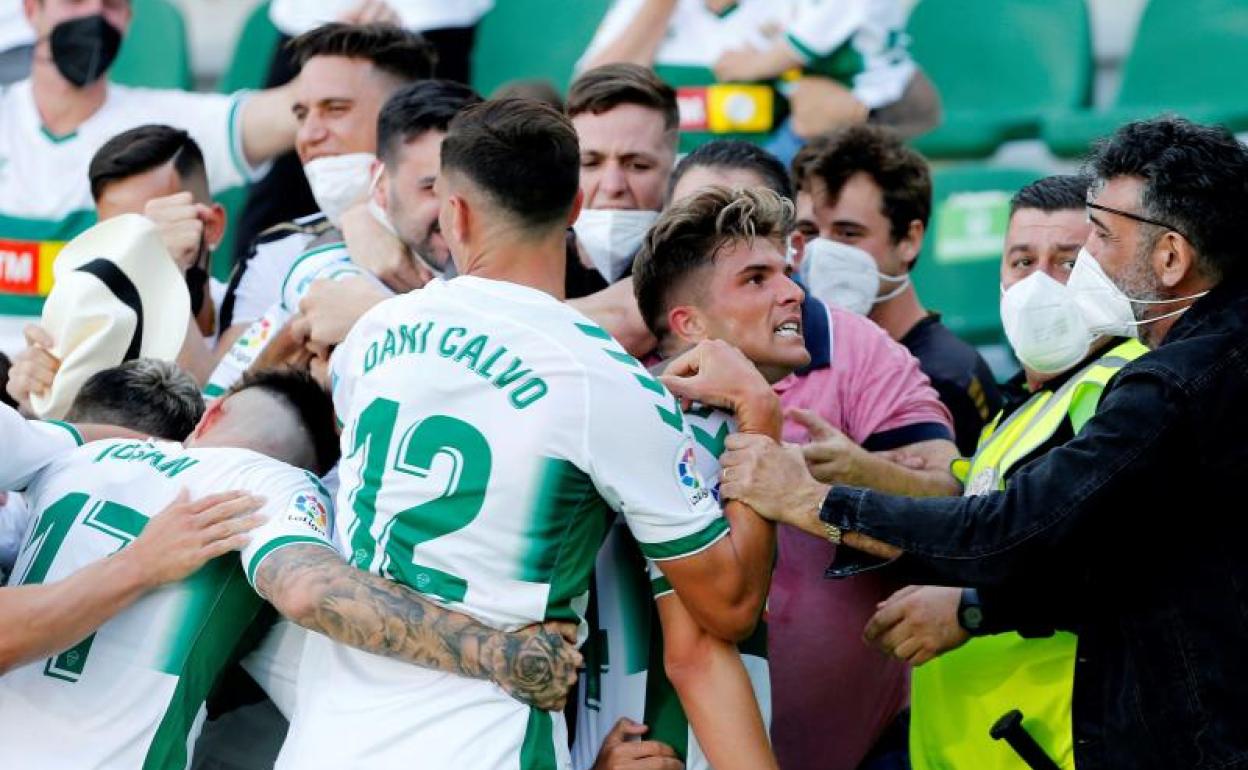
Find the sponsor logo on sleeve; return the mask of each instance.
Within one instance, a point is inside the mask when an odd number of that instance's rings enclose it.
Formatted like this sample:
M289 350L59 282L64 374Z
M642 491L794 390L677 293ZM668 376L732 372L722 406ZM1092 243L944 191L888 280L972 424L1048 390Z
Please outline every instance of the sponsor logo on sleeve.
M704 502L713 493L703 480L697 466L696 454L692 441L686 439L682 444L678 452L675 465L676 475L682 490L691 504L696 507Z
M286 518L288 522L308 527L323 536L328 536L329 518L328 508L325 503L314 493L303 492L296 495L288 509Z

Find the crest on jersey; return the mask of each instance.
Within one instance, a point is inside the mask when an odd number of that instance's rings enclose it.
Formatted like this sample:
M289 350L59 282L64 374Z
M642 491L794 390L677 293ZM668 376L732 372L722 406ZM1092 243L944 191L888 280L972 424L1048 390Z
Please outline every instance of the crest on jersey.
M692 442L686 438L677 454L676 465L676 474L682 490L693 506L697 506L703 502L711 495L711 491L704 482L698 470L696 453Z
M274 331L274 323L267 315L247 328L236 344L240 348L247 349L265 346Z
M287 521L307 526L322 535L327 535L329 524L328 510L326 506L317 495L309 493L300 493L293 500L287 515Z

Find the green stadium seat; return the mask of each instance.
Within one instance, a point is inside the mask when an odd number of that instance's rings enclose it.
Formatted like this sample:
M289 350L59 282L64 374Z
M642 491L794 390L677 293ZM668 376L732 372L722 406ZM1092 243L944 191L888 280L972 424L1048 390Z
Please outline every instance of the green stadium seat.
M1017 190L1042 176L1040 172L1030 170L969 166L960 166L936 170L933 180L933 210L925 245L912 277L925 306L942 314L943 320L954 333L975 345L993 344L1003 339L999 317L1000 263L1008 219L1009 201Z
M1075 109L1090 104L1093 69L1090 27L1085 0L920 0L908 21L911 53L938 87L946 118L939 128L915 140L915 148L932 158L980 158L989 156L1005 141L1038 136L1044 114L1055 109Z
M1102 111L1057 110L1045 118L1043 140L1056 155L1070 157L1085 154L1096 139L1109 135L1124 123L1170 111L1200 122L1222 124L1234 131L1248 130L1248 95L1242 83L1242 73L1248 66L1248 0L1150 0L1141 19L1134 44L1123 67L1123 82L1112 108Z
M611 0L496 0L493 9L485 15L478 26L473 55L473 86L486 97L509 80L542 79L550 81L560 92L565 92L572 77L575 64L586 49Z
M185 24L181 11L168 0L133 0L134 19L117 58L110 72L110 78L115 82L132 86L189 90L193 87L189 47Z
M237 40L231 60L220 82L218 90L228 94L241 90L262 88L265 84L273 55L281 35L269 18L270 3L266 1L259 4L247 18Z

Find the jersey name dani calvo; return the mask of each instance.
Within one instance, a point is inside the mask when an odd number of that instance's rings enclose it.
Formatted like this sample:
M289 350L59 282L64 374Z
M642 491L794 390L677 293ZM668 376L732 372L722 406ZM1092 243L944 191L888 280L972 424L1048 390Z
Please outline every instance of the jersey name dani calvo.
M551 296L525 286L460 276L381 303L359 321L331 361L336 411L344 424L338 534L355 565L413 588L429 598L506 630L546 620L580 621L585 610L590 572L614 510L621 512L646 556L660 560L687 556L708 547L727 533L727 523L693 469L680 469L693 441L673 396L602 329ZM416 755L428 767L518 768L568 766L563 717L527 708L489 683L440 674L309 638L303 667L326 676L326 686L299 701L279 767L301 768L313 763L351 763L356 755L394 764ZM346 731L354 737L349 748L334 737ZM487 724L491 740L479 739Z

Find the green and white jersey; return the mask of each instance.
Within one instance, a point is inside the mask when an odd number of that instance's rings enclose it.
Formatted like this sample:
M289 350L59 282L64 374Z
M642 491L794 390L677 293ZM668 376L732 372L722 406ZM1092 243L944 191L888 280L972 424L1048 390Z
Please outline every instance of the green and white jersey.
M581 621L594 560L614 511L620 511L644 553L659 560L687 557L708 547L727 534L727 522L691 462L692 438L674 397L603 330L566 304L532 288L474 277L460 277L385 301L361 318L332 359L335 405L343 426L338 532L354 565L411 587L429 598L506 631L544 620ZM321 687L301 693L278 767L426 767L488 770L569 767L564 718L523 706L491 683L450 676L309 637L301 676L320 676Z
M871 109L897 101L916 70L908 52L904 32L907 10L896 0L742 0L720 14L707 8L703 0L678 0L665 36L655 55L656 67L709 68L727 51L750 48L762 51L785 41L803 62L803 71L833 78L846 85ZM581 61L581 66L625 31L644 5L646 0L615 0Z
M187 579L150 592L79 643L53 657L18 668L0 678L0 741L4 767L79 770L185 768L202 720L203 703L226 665L249 649L272 620L272 612L249 583L262 559L286 545L307 542L330 548L331 502L311 475L257 453L240 449L186 449L172 442L113 440L91 443L59 456L31 478L26 495L35 517L13 571L13 584L50 583L64 578L126 546L184 487L194 499L233 488L264 496L267 522L253 532L250 544L240 553L217 558Z
M0 438L5 444L5 458L0 463L0 491L21 491L50 463L58 457L82 444L82 438L73 426L59 421L38 421L25 419L14 408L0 402Z
M239 380L276 336L299 311L299 304L313 282L322 279L338 281L354 277L366 277L389 295L390 290L378 279L352 262L343 241L337 239L332 242L312 248L298 257L289 268L280 285L279 300L258 319L252 323L227 351L212 373L204 388L204 395L209 398L220 396Z
M186 129L196 140L204 155L208 178L214 192L242 185L261 172L247 165L241 143L243 94L233 96L135 88L110 83L105 103L72 134L56 137L45 128L35 104L29 79L0 89L0 294L38 298L46 295L52 284L52 262L64 243L94 224L96 217L87 174L91 158L106 141L126 130L152 122ZM1 300L0 312L10 312Z
M572 750L575 770L590 770L608 733L622 716L651 726L645 738L662 741L675 749L688 770L711 770L674 690L663 668L663 639L655 603L675 594L655 562L645 559L626 527L616 523L597 555L589 617L591 636L582 649L587 667L580 681L576 738ZM697 468L718 501L719 497L720 471L719 458L728 434L737 430L733 416L720 410L698 407L684 415L693 435ZM771 704L769 671L766 654L766 626L761 621L752 636L738 646L766 725L770 725Z

